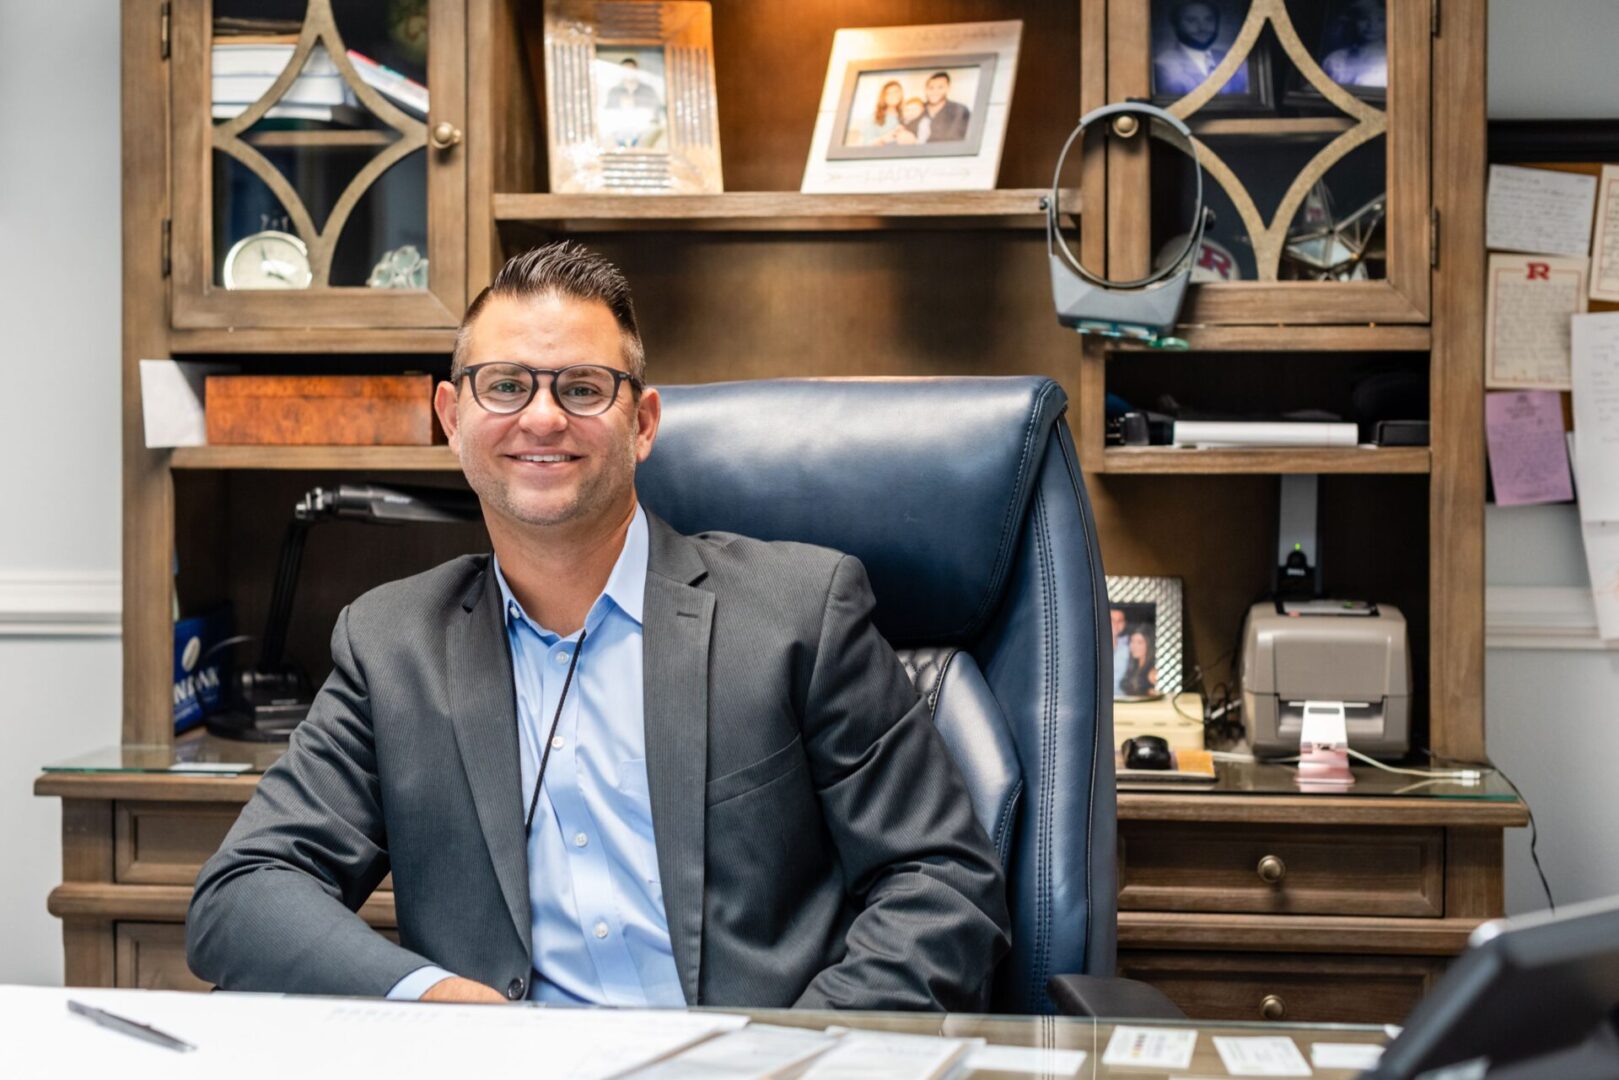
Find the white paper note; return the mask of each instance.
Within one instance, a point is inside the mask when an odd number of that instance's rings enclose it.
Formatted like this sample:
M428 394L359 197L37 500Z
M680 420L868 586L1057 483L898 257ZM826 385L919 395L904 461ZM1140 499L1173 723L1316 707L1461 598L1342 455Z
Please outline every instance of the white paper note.
M1024 1073L1044 1077L1072 1077L1077 1075L1087 1056L1085 1051L1034 1047L987 1045L972 1052L966 1062L966 1069L974 1071L990 1071Z
M1600 193L1592 252L1592 263L1589 295L1592 300L1619 301L1619 165L1604 165L1599 182Z
M1112 1066L1130 1066L1175 1069L1184 1069L1190 1066L1198 1035L1196 1029L1119 1026L1114 1029L1102 1059L1104 1064Z
M1213 1040L1229 1074L1233 1076L1282 1076L1286 1077L1311 1076L1312 1072L1293 1040L1286 1036L1242 1037L1215 1036Z
M1493 250L1586 256L1590 249L1592 209L1597 186L1595 177L1550 170L1494 165L1490 169L1487 202L1487 247Z
M954 1039L928 1036L849 1031L828 1051L812 1061L801 1080L933 1080L948 1073L956 1063L982 1044L983 1040Z
M1311 1045L1311 1062L1316 1069L1366 1070L1376 1068L1384 1049L1377 1044L1354 1043L1316 1043Z
M690 1048L673 1057L626 1075L625 1080L761 1080L785 1073L827 1051L836 1044L839 1037L815 1030L767 1025L751 1025L745 1028L715 1037Z
M1605 640L1619 639L1619 522L1588 521L1581 520L1581 534L1596 617L1599 636ZM1573 432L1568 435L1570 460L1575 476L1575 487L1579 491L1580 475Z
M1586 310L1586 259L1492 254L1488 261L1487 335L1486 342L1486 385L1491 388L1542 389L1570 389L1570 345L1569 316Z
M206 375L232 371L228 365L168 360L139 360L145 445L149 448L159 448L206 445L204 382Z
M1619 521L1619 312L1576 316L1572 321L1573 364L1573 407L1579 508L1582 521L1603 522Z

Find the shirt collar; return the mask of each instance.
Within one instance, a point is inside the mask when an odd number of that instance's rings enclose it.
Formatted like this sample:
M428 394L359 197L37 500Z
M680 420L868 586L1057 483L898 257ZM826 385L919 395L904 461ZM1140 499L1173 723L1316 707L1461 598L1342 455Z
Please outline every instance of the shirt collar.
M586 627L593 631L605 611L603 599L610 601L639 626L642 622L645 587L649 560L649 529L644 509L638 504L626 536L625 542L601 595L593 605L586 619ZM540 634L556 636L530 618L515 598L499 564L497 556L492 556L491 561L508 623L514 620L526 622Z

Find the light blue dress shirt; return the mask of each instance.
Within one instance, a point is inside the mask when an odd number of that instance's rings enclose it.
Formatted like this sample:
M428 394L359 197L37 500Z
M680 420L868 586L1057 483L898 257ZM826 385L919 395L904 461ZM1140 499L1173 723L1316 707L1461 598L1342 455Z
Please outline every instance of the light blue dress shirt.
M606 587L585 618L586 640L556 729L527 851L535 971L529 997L547 1002L674 1007L685 1005L667 928L647 782L643 709L642 612L648 561L649 534L644 510L638 508ZM579 635L564 638L534 623L515 600L497 562L492 562L505 609L518 708L523 803L512 812L526 818L541 754ZM389 999L415 999L450 972L430 965L408 974L389 991Z

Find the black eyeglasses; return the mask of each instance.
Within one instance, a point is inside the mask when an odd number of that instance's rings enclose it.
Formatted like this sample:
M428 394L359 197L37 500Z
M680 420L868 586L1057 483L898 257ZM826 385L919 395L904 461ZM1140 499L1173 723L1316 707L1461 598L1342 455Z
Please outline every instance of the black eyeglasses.
M637 392L643 388L643 382L630 373L603 365L587 364L570 365L559 369L538 369L510 362L493 362L467 366L455 376L456 380L469 379L475 401L486 410L498 414L513 414L525 409L537 393L540 375L551 375L550 389L553 399L559 407L572 415L584 417L601 415L615 403L621 383L628 381Z

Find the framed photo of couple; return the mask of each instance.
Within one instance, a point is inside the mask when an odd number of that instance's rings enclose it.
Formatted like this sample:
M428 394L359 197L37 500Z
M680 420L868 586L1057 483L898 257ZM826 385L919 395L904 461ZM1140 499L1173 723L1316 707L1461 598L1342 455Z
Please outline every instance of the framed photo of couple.
M836 34L802 187L806 193L992 189L995 185L1013 85L1022 23L1015 21L841 30Z
M1179 578L1106 576L1110 641L1103 642L1113 655L1113 698L1120 701L1132 701L1177 695L1183 688L1183 657L1182 584Z

